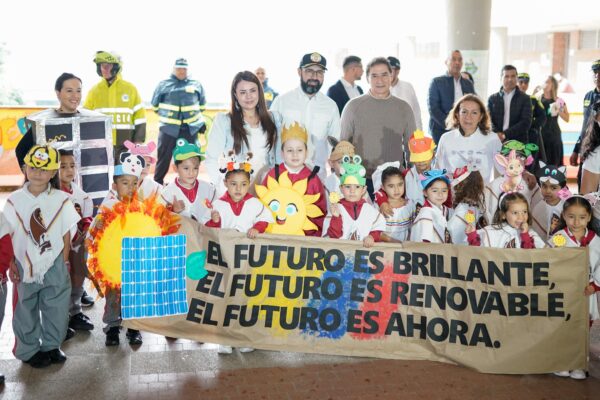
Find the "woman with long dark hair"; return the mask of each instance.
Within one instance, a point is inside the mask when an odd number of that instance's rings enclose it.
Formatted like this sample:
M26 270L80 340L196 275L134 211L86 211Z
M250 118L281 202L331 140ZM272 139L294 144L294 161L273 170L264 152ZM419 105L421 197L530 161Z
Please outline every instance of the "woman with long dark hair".
M278 135L280 131L281 119L278 114L267 111L262 85L255 74L249 71L243 71L236 74L231 85L231 106L228 112L218 114L215 118L209 134L206 155L206 169L211 181L217 188L218 195L224 193L223 177L218 168L218 161L223 155L227 156L229 151L233 150L237 159L243 162L251 152L251 163L255 173L280 161L280 156L277 150Z

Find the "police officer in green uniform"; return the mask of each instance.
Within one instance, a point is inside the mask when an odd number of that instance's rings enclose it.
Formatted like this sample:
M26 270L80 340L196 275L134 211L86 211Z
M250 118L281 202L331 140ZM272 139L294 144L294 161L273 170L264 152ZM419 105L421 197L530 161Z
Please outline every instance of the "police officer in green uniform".
M534 153L534 162L528 168L534 175L539 165L538 160L546 161L546 157L544 149L543 138L541 134L541 129L544 125L546 121L546 113L544 108L539 99L531 94L530 98L532 107L532 123L528 133L529 139L529 143L534 143L538 145L539 151ZM528 73L518 73L518 88L524 93L526 93L529 87L530 77Z
M178 138L183 138L192 143L196 143L198 133L205 133L206 125L202 112L206 103L205 92L202 86L199 82L188 77L188 63L186 59L180 57L175 63L172 75L166 80L160 82L154 93L151 103L159 118L159 133L157 153L157 163L154 175L154 180L162 185L164 177L168 171L173 151Z

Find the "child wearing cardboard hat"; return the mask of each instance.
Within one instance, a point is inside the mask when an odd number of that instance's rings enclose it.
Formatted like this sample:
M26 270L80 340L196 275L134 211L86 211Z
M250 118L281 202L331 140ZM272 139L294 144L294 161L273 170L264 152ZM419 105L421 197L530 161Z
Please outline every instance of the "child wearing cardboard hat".
M386 228L385 218L380 212L363 198L367 190L366 183L366 170L362 165L361 157L357 155L352 157L344 156L341 167L340 188L343 196L341 200L335 191L329 196L330 210L324 225L324 236L348 240L361 240L365 247L370 247L381 240L382 233Z
M54 363L63 363L67 358L60 348L67 331L69 315L69 304L71 289L68 258L72 234L75 230L80 217L67 195L58 188L57 172L60 166L59 152L53 147L34 145L25 156L25 172L27 181L22 188L12 193L8 198L2 214L4 220L0 222L0 237L10 233L14 254L15 263L10 263L9 275L19 294L15 304L12 323L16 341L14 351L15 357L35 368L42 368Z

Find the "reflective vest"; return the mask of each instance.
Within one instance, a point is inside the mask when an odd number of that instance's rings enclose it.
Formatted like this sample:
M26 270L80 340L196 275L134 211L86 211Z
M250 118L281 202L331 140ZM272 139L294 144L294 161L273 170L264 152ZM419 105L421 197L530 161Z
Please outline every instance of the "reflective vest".
M197 81L188 79L180 80L173 75L168 79L160 82L155 91L151 102L154 109L159 117L160 129L173 137L177 137L182 125L188 125L191 134L195 134L206 124L202 114L206 102L204 90L201 84Z
M113 145L121 145L126 140L131 140L135 142L145 142L146 116L142 101L136 88L132 83L123 80L119 73L116 78L110 86L104 78L100 82L90 89L84 104L84 108L97 111L107 115L112 116L113 132Z

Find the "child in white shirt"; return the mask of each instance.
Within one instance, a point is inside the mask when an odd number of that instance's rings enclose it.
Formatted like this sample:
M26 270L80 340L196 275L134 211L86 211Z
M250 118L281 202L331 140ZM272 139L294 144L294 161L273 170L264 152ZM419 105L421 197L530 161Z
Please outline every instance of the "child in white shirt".
M27 181L23 187L10 195L3 210L6 223L0 224L0 237L10 233L14 251L15 263L11 263L9 274L17 293L13 317L13 329L16 341L14 351L15 357L35 368L47 367L52 363L63 363L67 359L60 347L67 333L71 287L69 275L69 255L71 239L75 232L80 217L66 193L60 191L57 173L60 162L58 151L49 146L34 145L24 158Z
M226 190L225 194L212 203L210 215L205 214L201 222L210 227L226 229L234 229L240 232L246 232L247 237L253 239L260 233L264 233L269 223L274 223L273 217L270 210L248 192L250 186L252 169L250 163L233 161L222 165L221 171L224 175L224 181ZM233 350L232 346L219 345L218 354L231 354ZM243 347L238 349L242 353L250 352L255 349L248 347ZM234 153L230 152L230 157L235 157Z
M178 175L175 180L164 187L161 193L161 202L165 203L174 212L186 217L201 221L206 214L210 214L207 204L215 200L216 192L215 187L210 183L198 179L199 169L202 157L199 149L197 145L188 143L185 139L180 138L176 142L176 147L173 153L173 158L176 171Z
M410 240L418 242L443 243L452 243L448 228L448 221L452 214L452 210L444 205L448 198L450 187L450 180L446 174L446 170L428 170L422 175L421 184L425 202L419 211L411 229Z
M566 166L558 167L551 165L547 165L541 161L539 163L540 167L537 172L538 179L541 190L543 201L539 201L533 208L532 214L533 220L533 228L544 240L548 240L553 234L557 232L564 201L561 197L567 197L570 193L567 187L566 170Z
M71 293L69 311L70 316L69 325L70 329L88 331L93 330L94 326L86 315L82 311L81 299L84 294L84 282L88 272L85 260L85 247L83 243L93 218L93 204L92 200L74 181L77 173L74 156L72 151L64 150L59 150L61 165L60 163L59 176L61 190L67 194L81 217L81 219L77 225L77 232L72 239L71 248L69 255L69 259L71 267L70 273L71 281Z

